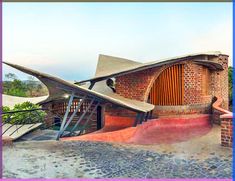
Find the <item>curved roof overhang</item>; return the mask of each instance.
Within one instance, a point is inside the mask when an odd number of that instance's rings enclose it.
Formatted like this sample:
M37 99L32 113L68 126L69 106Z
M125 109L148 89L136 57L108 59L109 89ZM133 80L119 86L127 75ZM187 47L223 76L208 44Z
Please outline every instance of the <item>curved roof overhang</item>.
M28 68L18 65L6 62L3 62L3 63L30 75L37 77L40 81L46 85L49 91L49 96L43 103L49 102L56 99L56 98L60 98L73 92L74 92L76 96L83 98L85 95L90 98L94 98L99 101L105 103L111 103L124 108L137 112L148 112L154 109L154 105L139 101L128 99L118 95L106 95L89 89L85 87L76 85L59 78L48 74L44 73Z
M166 59L158 60L160 61L155 61L148 63L140 63L134 64L121 70L107 73L102 75L96 76L94 78L88 79L81 81L77 82L77 84L87 82L98 82L110 78L119 76L136 72L144 70L151 68L160 67L164 65L168 65L178 63L183 61L190 60L198 64L203 65L213 70L223 70L223 68L221 64L209 60L203 59L202 59L197 58L201 56L205 56L218 57L219 55L223 55L219 52L208 52L206 53L200 53L187 55L176 57ZM112 59L112 58L113 57L109 56L111 62ZM115 59L118 59L116 56Z

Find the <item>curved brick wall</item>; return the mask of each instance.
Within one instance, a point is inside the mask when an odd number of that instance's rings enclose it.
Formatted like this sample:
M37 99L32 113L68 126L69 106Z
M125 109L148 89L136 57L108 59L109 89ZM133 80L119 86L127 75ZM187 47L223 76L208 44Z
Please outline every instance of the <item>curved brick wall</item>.
M146 91L150 92L149 91L148 88L149 86L152 82L156 75L161 69L162 68L151 68L146 70L145 70L129 74L117 77L115 82L116 93L124 97L141 101L145 101L147 100Z
M214 115L213 113L213 117L215 116L215 112L214 111L217 110L217 113L219 113L221 121L221 145L227 147L232 147L233 143L233 122L232 124L233 118L233 113L224 109L220 107L222 105L223 101L224 100L220 97L216 97L217 100L212 104ZM213 120L214 122L214 119Z
M184 114L207 113L211 113L210 111L212 100L215 95L218 95L224 99L222 106L223 108L228 109L228 55L221 55L218 57L203 57L203 58L220 63L224 69L223 71L212 71L201 65L198 65L189 60L181 62L185 65L184 76L184 105L188 105L187 110L184 110L184 107L173 106L176 108L169 110L165 106L166 110L162 110L157 107L153 114L156 116L165 114ZM128 98L142 101L146 101L150 90L153 83L160 74L165 68L170 67L169 66L163 66L159 68L151 68L147 70L137 72L116 77L116 89L117 93L124 97ZM128 111L122 110L117 108L116 110L111 108L111 109L107 108L106 114L113 115L119 115L119 113L123 116L130 116L135 115ZM205 95L205 86L208 89ZM181 108L185 111L179 111ZM207 105L209 105L209 109Z
M133 126L134 122L135 119L131 117L114 116L106 115L105 116L104 120L105 120L104 124L105 124L104 128L103 128L100 130L96 132L105 132L118 130Z

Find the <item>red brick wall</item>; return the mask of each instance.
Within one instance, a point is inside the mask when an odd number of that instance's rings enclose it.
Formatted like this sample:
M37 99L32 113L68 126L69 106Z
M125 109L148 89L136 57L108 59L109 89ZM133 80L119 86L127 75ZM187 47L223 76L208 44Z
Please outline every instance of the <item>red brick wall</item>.
M126 75L121 76L116 78L116 90L118 94L124 97L141 101L147 101L148 95L150 90L153 83L161 72L165 70L167 68L165 65L164 67L158 68L154 68ZM185 61L184 79L185 85L184 90L185 88L184 101L184 105L193 104L202 104L210 103L213 96L209 95L203 95L202 92L203 70L203 66L195 64L190 61Z
M45 121L47 127L52 126L52 125L54 122L54 116L51 111L44 111L46 112ZM43 104L42 107L44 109L52 110L50 109L52 109L52 104L50 103L46 103L48 104Z
M153 117L162 117L172 115L181 115L198 114L210 114L211 110L211 105L209 104L196 104L194 105L187 105L169 106L155 106L155 108L153 112Z
M215 71L211 73L211 90L212 90L211 94L215 96L216 95L219 97L223 98L223 102L221 107L227 110L228 110L229 101L228 94L228 56L224 55L222 55L218 58L216 58L212 59L212 60L221 64L223 64L222 65L224 69L223 71Z
M209 74L205 75L207 67L205 67L201 65L194 64L194 63L190 61L186 61L188 62L185 62L184 77L184 91L185 89L184 97L184 105L201 104L207 104L212 102L213 94L212 96L211 89L211 74L212 72L208 70L207 69L208 73ZM203 89L208 89L207 94L203 94Z
M221 121L221 145L227 147L232 147L233 138L232 125L232 118L222 118Z
M202 102L202 66L189 62L184 65L184 105L193 104L197 104Z
M150 90L152 84L155 79L155 77L159 74L161 69L159 68L150 68L150 69L137 72L121 76L117 77L116 80L116 93L124 97L141 101L146 101L148 97L148 94Z
M228 73L227 60L228 62L227 56L221 56L212 59L211 57L202 57L207 58L211 61L219 62L223 65L224 69L223 71L215 71L205 70L208 69L204 66L196 64L189 60L180 63L185 63L184 76L184 105L206 105L212 103L212 98L216 95L220 95L224 99L223 108L227 109L228 105L228 79L227 75ZM124 97L141 101L147 101L148 96L152 85L161 72L165 70L169 65L167 66L163 66L159 68L151 68L147 70L137 72L117 77L116 78L116 93ZM123 116L128 115L133 115L133 112L127 111L123 109L119 108L110 108L106 110L106 114L107 113L115 115L122 114ZM195 113L203 112L203 111L201 106L199 111L195 110L190 112ZM204 87L208 87L208 91L203 91ZM204 112L208 112L207 108ZM207 76L204 75L207 71ZM205 82L205 77L207 78Z
M124 108L109 104L108 103L105 107L105 115L115 116L126 117L126 116L129 117L135 117L136 115L136 113L132 111L128 110Z

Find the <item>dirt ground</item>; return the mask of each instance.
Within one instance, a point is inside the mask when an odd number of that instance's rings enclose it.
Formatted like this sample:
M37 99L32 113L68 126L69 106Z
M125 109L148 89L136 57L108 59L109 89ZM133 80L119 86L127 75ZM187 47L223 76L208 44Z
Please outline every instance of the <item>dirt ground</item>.
M220 146L220 126L214 126L210 132L203 136L197 137L184 142L170 144L150 145L146 146L127 144L117 144L97 142L73 141L65 141L67 142L49 140L45 141L24 141L16 142L11 146L7 146L3 147L3 174L4 178L231 178L232 172L232 149Z

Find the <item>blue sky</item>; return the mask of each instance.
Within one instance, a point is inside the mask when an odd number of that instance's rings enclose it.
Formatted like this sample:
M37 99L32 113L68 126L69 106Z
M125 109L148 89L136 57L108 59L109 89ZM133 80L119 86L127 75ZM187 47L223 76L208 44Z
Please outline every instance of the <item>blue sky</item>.
M99 54L104 54L122 57L142 62L146 62L164 58L198 52L218 50L232 56L232 3L3 3L3 60L26 66L54 75L56 75L66 80L80 80L93 77ZM26 76L4 65L2 73L15 72L22 80L28 76Z

